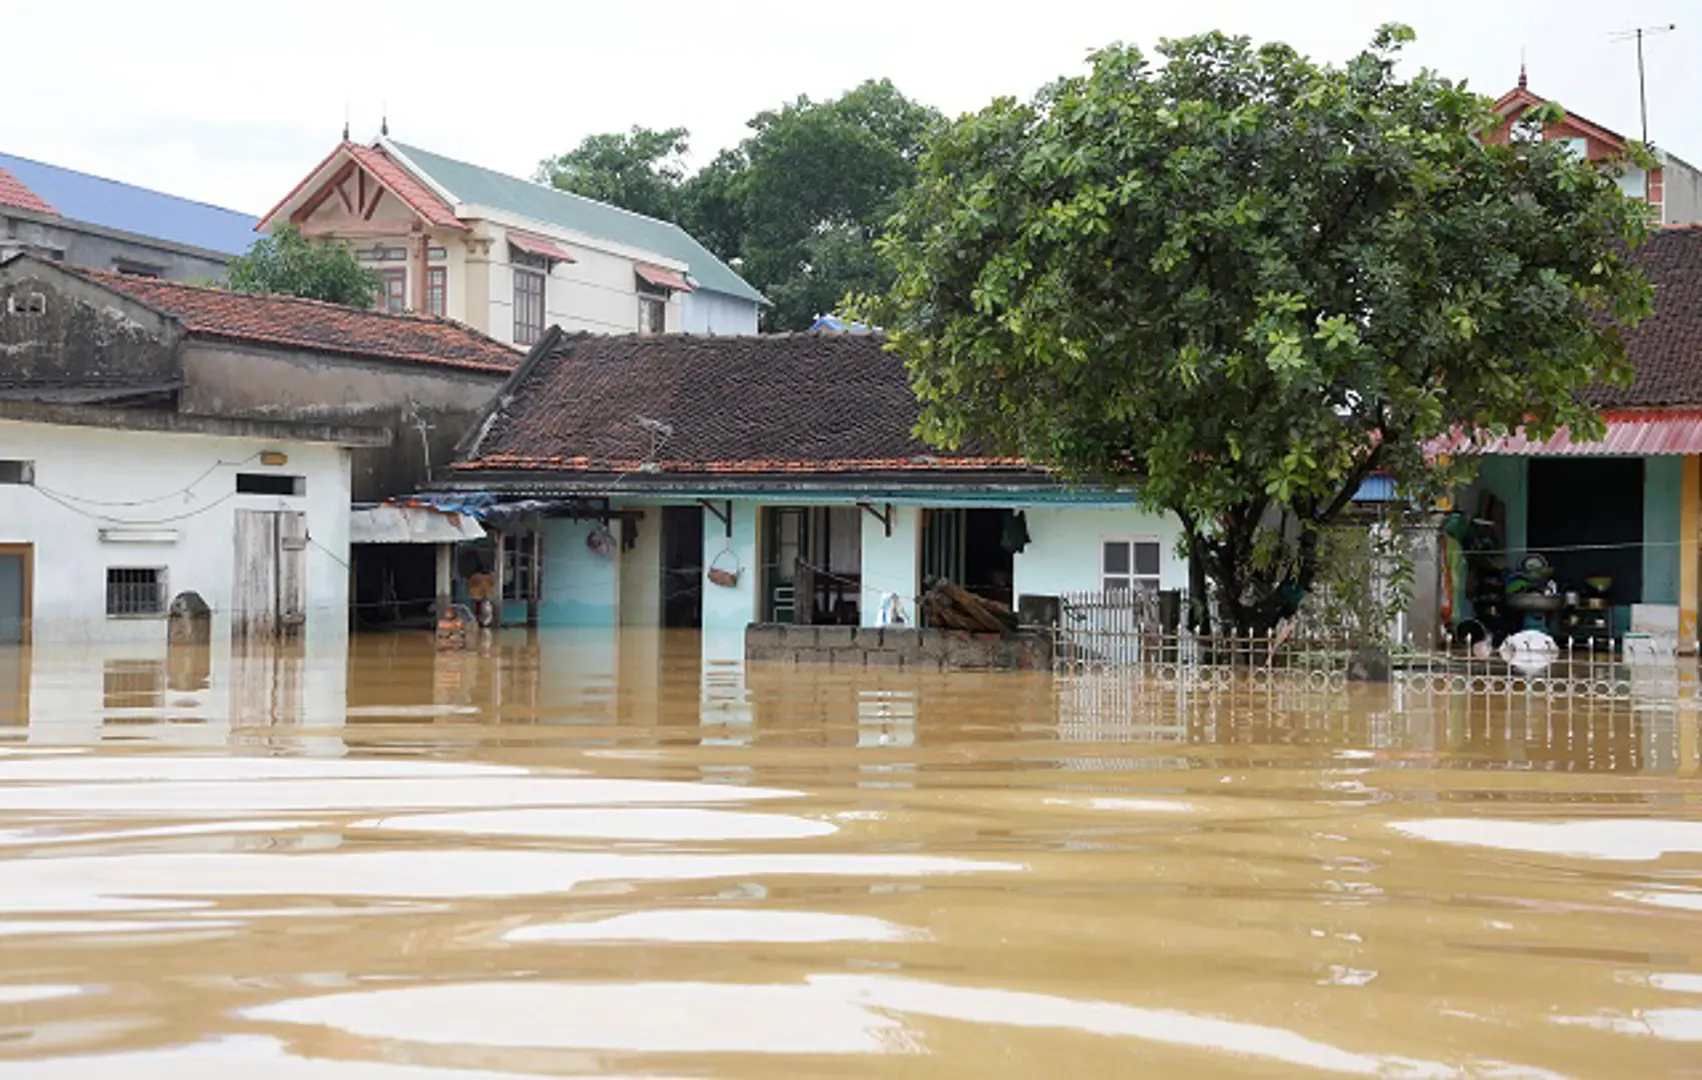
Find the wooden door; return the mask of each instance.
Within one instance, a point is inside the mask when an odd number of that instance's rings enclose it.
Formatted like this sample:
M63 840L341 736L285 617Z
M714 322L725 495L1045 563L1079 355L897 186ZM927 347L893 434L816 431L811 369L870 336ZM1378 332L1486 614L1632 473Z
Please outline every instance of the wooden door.
M279 637L298 633L306 618L306 566L307 529L304 512L239 510L235 514L235 576L232 609L233 632L240 637Z
M33 547L27 544L0 544L0 645L14 645L28 643L32 600L31 596L33 560Z

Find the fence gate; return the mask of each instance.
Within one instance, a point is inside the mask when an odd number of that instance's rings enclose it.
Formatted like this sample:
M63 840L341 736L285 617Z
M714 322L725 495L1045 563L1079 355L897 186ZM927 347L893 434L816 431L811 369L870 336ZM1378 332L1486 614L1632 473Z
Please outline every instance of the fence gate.
M240 637L285 637L297 635L306 621L306 561L307 533L306 514L298 511L272 511L238 510L235 514L235 578L232 609L233 632Z

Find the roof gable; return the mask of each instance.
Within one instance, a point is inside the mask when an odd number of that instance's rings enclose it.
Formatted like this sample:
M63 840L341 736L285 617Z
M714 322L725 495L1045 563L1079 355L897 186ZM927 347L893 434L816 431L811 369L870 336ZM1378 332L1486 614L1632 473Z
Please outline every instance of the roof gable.
M699 288L766 305L767 299L678 225L615 207L598 201L445 157L419 148L391 142L383 144L397 151L429 184L452 195L457 204L489 207L575 232L665 256L687 265Z
M448 202L395 161L381 146L364 146L344 139L258 221L256 228L272 227L285 214L290 222L300 224L319 207L335 198L353 219L370 219L382 196L387 193L411 215L433 226L458 230L467 229Z
M804 333L737 337L681 335L550 335L540 344L498 399L499 407L458 468L625 475L721 475L893 473L1021 467L1005 460L943 454L914 437L919 410L904 362L876 335Z
M360 358L425 364L504 376L516 368L521 356L516 350L459 323L439 317L391 314L286 296L235 293L220 289L69 267L65 270L178 320L191 335L245 343L303 349Z
M254 218L248 214L11 155L0 153L0 170L4 170L66 218L196 248L226 254L245 253L253 242Z

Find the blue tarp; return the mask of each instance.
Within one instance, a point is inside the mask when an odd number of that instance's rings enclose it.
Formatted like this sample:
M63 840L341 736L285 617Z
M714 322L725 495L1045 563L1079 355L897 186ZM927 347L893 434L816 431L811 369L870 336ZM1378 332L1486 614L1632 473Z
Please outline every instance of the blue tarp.
M828 315L818 317L810 329L814 331L837 332L867 332L869 328L864 324L855 322L847 323L838 316Z
M228 254L244 254L255 241L257 218L251 215L11 155L0 153L0 166L69 219Z

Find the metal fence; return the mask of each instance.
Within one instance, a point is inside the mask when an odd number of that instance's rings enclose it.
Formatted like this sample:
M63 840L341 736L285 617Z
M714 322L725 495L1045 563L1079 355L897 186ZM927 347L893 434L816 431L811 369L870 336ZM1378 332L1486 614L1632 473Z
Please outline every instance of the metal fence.
M1330 626L1304 615L1270 635L1197 635L1179 629L1187 596L1138 590L1061 595L1054 645L1054 670L1075 675L1127 675L1158 688L1217 691L1278 689L1334 693L1359 680L1396 683L1407 695L1459 695L1557 700L1675 701L1697 697L1696 665L1678 656L1675 644L1629 640L1622 648L1596 639L1559 640L1554 651L1510 654L1478 650L1436 651L1412 641L1369 640L1351 628Z

